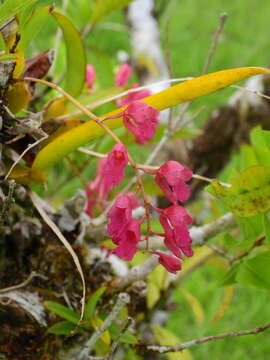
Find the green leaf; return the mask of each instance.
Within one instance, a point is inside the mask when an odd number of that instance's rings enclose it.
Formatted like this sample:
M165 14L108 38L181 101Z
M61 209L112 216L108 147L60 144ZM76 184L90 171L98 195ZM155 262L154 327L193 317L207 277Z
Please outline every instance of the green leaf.
M266 214L265 212L264 216L263 221L265 236L268 246L270 246L270 227L269 214Z
M94 24L96 23L113 11L121 8L129 4L132 0L96 0L94 3L92 10L92 16L90 22L90 23Z
M60 322L59 322L50 327L47 331L52 334L59 335L70 335L72 332L76 327L76 325L69 321L62 321Z
M27 8L36 4L36 3L41 0L5 0L5 2L1 5L0 6L0 26L7 22L9 20L16 15L20 14L23 11Z
M228 270L220 281L221 282L219 282L221 286L226 286L231 285L237 282L236 280L236 276L241 264L240 262L238 263L236 263Z
M46 301L45 303L44 301L44 306L49 310L62 318L67 320L72 323L77 325L80 319L80 315L75 312L71 310L65 306L61 304L51 301Z
M250 134L250 139L251 143L253 146L257 146L270 147L270 131L264 130L259 126L258 126L253 129L252 130Z
M246 169L236 176L230 188L223 186L216 181L212 181L212 186L208 187L208 191L220 199L235 215L245 217L253 216L267 211L270 207L270 167L258 166L252 166Z
M241 148L240 155L240 169L238 170L242 170L246 168L251 166L258 165L258 163L256 155L254 150L251 146L245 145L244 144Z
M31 42L39 33L48 20L49 15L52 10L52 6L46 6L35 12L29 19L26 23L21 30L21 39L19 45L19 46L24 52L28 49Z
M237 274L236 277L237 282L244 285L252 285L261 288L266 289L270 289L270 266L269 268L270 260L270 251L266 251L257 255L252 258L245 260Z
M121 336L120 341L120 342L129 344L134 345L138 343L138 340L131 332L127 331ZM109 328L109 331L113 340L117 338L122 328L120 325L116 324L112 324Z
M235 216L235 219L240 229L242 237L243 237L244 242L238 243L238 245L242 245L246 248L250 247L254 241L258 238L263 231L263 214L257 214L259 215L247 217L249 218Z
M53 11L51 13L57 22L63 33L64 38L66 47L67 61L67 70L65 74L65 90L70 94L75 97L80 95L84 86L86 66L86 60L85 49L79 32L68 18L61 14L57 12Z
M84 316L84 320L90 320L94 314L96 307L97 304L99 300L105 291L106 289L106 287L101 287L90 297L85 306Z

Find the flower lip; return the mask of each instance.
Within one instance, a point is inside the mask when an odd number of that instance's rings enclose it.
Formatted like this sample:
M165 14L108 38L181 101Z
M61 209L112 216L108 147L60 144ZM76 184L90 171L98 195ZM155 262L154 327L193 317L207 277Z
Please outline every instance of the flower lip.
M185 167L179 163L175 161L167 161L157 170L156 175L156 179L155 177L156 182L163 192L168 199L168 200L177 205L178 201L185 202L190 196L190 187L184 182L191 179L193 174L191 170Z

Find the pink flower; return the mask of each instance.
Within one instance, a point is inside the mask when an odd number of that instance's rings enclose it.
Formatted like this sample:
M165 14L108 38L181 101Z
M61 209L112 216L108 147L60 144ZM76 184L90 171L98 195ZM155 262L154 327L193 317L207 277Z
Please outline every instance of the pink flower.
M132 210L138 206L138 201L134 193L128 193L128 194L120 196L116 199L112 207L108 213L109 221L107 228L108 234L114 238L119 238L120 235L124 230L130 221L132 214Z
M137 143L141 144L145 144L146 142L154 137L158 123L158 111L152 107L140 101L135 101L128 106L123 112L123 116L124 124L129 131L134 135Z
M107 159L100 159L98 165L96 178L94 180L87 183L85 191L86 191L87 203L86 213L91 216L93 215L93 207L98 203L103 203L107 198L110 189L106 189L102 180L104 177L104 169L106 165L107 161Z
M189 234L188 227L192 222L192 219L183 207L178 205L173 205L168 208L162 211L159 220L165 231L165 236L164 243L167 248L172 251L173 254L179 258L182 258L182 253L189 257L193 256L193 252L191 248L191 244L192 240Z
M178 201L184 202L189 198L190 194L190 187L184 183L192 178L192 171L186 168L179 163L175 161L168 161L161 166L157 171L156 178L155 180L166 196L172 203L177 204Z
M127 225L124 229L119 235L119 237L113 237L112 239L114 243L118 245L112 252L124 260L129 261L131 260L137 251L137 244L140 240L140 223L139 221L135 219L131 219Z
M139 100L143 98L147 97L151 95L151 93L149 90L145 89L134 92L131 92L125 97L118 100L117 100L116 104L118 107L122 107L126 106L130 104L134 101ZM139 85L137 82L130 87L130 89L134 89L139 87Z
M174 257L158 251L151 251L151 253L159 256L159 263L165 267L169 272L176 274L176 272L180 270L181 268L181 263L178 259Z
M87 87L90 89L94 88L93 87L93 85L95 81L96 75L95 70L93 66L94 65L88 64L86 68L86 79L85 79Z
M126 166L128 163L128 156L126 148L123 144L116 144L108 155L106 165L104 168L104 176L103 180L106 188L110 190L114 187L120 184L120 183L124 176L124 170Z
M115 76L114 81L116 87L124 87L128 81L130 77L133 70L133 68L129 65L125 63L126 64L122 64L119 69Z

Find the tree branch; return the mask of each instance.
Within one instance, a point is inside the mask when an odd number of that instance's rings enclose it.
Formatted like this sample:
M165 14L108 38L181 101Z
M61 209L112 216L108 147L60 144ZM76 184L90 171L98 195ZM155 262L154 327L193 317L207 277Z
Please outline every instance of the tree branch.
M149 345L146 347L148 351L149 350L161 353L176 352L193 347L193 346L202 344L209 341L227 338L242 336L246 335L257 334L266 330L270 327L270 322L269 322L255 328L226 333L208 336L197 339L192 340L178 345L170 346Z
M104 322L103 325L96 330L88 341L84 344L83 348L78 357L78 360L84 360L91 352L93 348L93 347L96 343L101 335L109 328L112 323L116 318L118 314L123 307L130 302L130 296L126 293L120 293L116 302L111 312Z

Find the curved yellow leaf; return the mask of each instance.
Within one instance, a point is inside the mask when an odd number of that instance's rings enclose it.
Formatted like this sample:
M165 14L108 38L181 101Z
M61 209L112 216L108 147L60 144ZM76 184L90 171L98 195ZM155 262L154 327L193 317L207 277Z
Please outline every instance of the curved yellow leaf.
M7 97L8 102L8 106L12 113L16 114L18 112L27 106L31 98L31 95L28 88L28 83L27 83L23 81L18 81L9 86L9 88L6 95Z
M233 296L234 289L234 285L232 285L226 287L224 297L220 305L218 310L215 315L212 321L211 320L211 325L213 325L222 318L229 306L232 300Z
M67 109L67 99L64 97L59 97L52 100L45 106L44 121L46 121L55 117L61 116L62 115L66 113Z
M201 325L204 321L205 316L204 315L204 311L201 304L198 299L189 292L189 291L182 289L181 291L184 297L191 309L194 315L195 320L198 325Z
M246 67L221 71L201 76L197 78L178 84L149 97L144 98L143 101L160 111L184 102L209 94L253 75L264 74L270 73L270 70L258 67ZM39 170L46 172L57 162L65 156L79 147L84 145L93 139L104 134L104 130L99 125L92 121L89 121L75 128L58 137L52 142L41 150L37 156L33 164L33 168ZM104 115L103 117L119 115L119 118L106 121L106 123L112 130L122 126L121 112L125 109L121 108Z

